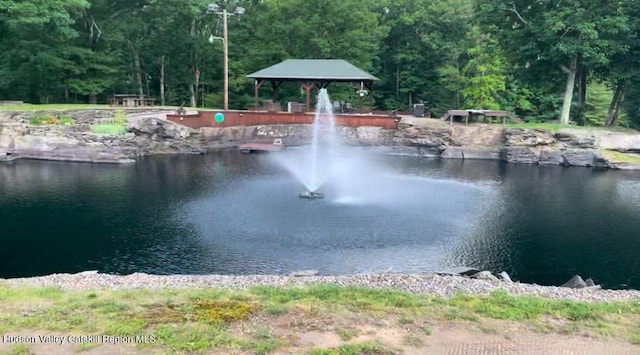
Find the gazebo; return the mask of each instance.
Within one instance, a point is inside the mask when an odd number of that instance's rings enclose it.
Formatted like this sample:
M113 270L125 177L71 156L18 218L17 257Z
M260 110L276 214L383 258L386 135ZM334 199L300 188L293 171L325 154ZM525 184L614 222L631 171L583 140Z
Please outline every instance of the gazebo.
M258 105L259 89L265 81L269 81L272 88L272 98L275 103L277 100L277 90L280 84L284 82L299 82L306 93L306 108L309 109L310 105L310 92L313 87L321 88L325 88L330 84L334 82L351 83L358 85L361 110L364 95L366 95L368 89L369 100L369 104L372 109L373 105L373 82L379 79L344 60L340 59L289 59L246 76L255 80L254 88L255 94L255 109L258 110Z

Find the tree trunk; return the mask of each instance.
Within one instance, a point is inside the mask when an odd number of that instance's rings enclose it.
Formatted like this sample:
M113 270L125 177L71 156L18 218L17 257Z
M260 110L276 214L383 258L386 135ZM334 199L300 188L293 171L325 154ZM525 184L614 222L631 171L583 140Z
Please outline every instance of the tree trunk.
M90 94L88 98L88 103L91 104L97 104L97 95L95 94Z
M141 66L140 57L138 52L135 48L131 40L128 40L127 42L130 49L134 58L134 66L136 73L135 73L137 85L138 85L139 97L142 100L144 97L144 90L141 71Z
M160 75L160 90L161 102L161 106L165 106L165 55L161 55Z
M399 102L400 86L400 60L398 59L396 59L396 98ZM396 46L396 53L400 53L399 43L397 43Z
M575 82L577 67L577 56L575 53L571 59L570 68L562 68L567 74L567 78L560 121L561 124L568 125L569 121Z
M581 66L578 72L578 100L576 120L579 125L584 125L585 121L584 116L584 112L586 101L587 79L587 69L585 66Z
M616 123L618 116L619 108L622 103L624 96L624 82L620 81L616 86L609 108L607 116L606 126L609 127L616 125Z
M192 107L196 107L195 97L194 86L195 85L191 84L189 85L190 97L190 106Z
M194 67L193 69L194 79L194 83L190 85L190 91L191 95L190 99L191 107L197 107L197 102L199 86L200 76L200 71L198 67Z

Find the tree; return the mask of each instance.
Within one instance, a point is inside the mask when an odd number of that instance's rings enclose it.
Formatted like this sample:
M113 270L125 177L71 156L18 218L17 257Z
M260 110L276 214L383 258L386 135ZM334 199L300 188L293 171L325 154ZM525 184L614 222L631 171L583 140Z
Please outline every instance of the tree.
M73 26L82 11L88 7L88 3L83 0L62 0L53 2L41 0L13 1L9 0L0 0L0 30L3 34L0 38L0 51L3 63L0 69L0 76L7 78L0 81L0 91L11 97L31 98L41 102L49 102L51 98L61 94L64 89L64 71L74 65L68 54L72 51L68 43L73 41L79 35Z
M500 109L499 98L506 90L505 83L504 60L496 41L490 35L477 33L477 27L475 31L477 38L476 45L467 51L469 59L462 71L465 77L465 86L462 91L465 101L465 107L470 108L496 110Z
M582 0L563 1L539 0L534 2L521 0L507 2L496 0L477 0L478 10L483 20L494 26L495 31L516 63L524 70L534 67L543 67L548 71L562 71L566 76L560 122L568 125L576 77L579 68L583 66L588 69L606 65L613 55L623 50L614 39L616 33L624 30L626 18L620 12L621 2L613 0L594 1Z

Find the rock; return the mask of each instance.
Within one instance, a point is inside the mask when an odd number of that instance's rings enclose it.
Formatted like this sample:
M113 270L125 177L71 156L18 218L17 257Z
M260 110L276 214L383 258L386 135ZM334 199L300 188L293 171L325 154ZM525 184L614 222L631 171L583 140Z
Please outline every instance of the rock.
M576 288L583 288L587 287L587 285L585 281L578 275L574 275L572 278L560 286L561 287Z
M362 145L379 145L383 143L385 139L385 137L382 133L384 130L380 127L361 126L356 128L355 131L358 143Z
M587 287L591 286L595 286L595 284L592 278L587 278L589 279L585 280L585 284Z
M136 116L127 118L127 130L139 134L143 134L165 138L176 138L181 139L188 138L191 133L191 129L187 127L165 120L163 120L153 116Z
M448 147L441 153L440 157L444 159L464 159L465 157L462 148L454 147Z
M465 149L463 152L464 159L473 160L500 160L500 152L498 151L485 150L471 149L472 150Z
M539 163L541 165L559 165L563 163L564 163L564 159L559 151L551 150L543 150L540 152Z
M296 277L308 277L317 275L319 272L316 270L301 270L299 271L294 271L289 274L289 276Z
M538 163L538 159L534 153L530 148L524 147L513 147L509 146L501 149L500 154L501 160L511 163L526 163L531 164Z
M602 149L612 150L622 152L640 152L640 135L636 134L632 135L628 134L611 134L599 138L598 146Z
M603 157L601 153L597 151L594 151L593 160L593 167L596 168L610 168L609 161L604 157Z
M607 164L609 168L620 170L629 170L636 171L640 170L640 166L638 165L626 163L613 162L609 161Z
M390 140L390 144L394 145L409 146L415 146L431 148L439 153L448 147L452 145L452 137L451 130L448 128L425 126L416 126L401 124L398 130L393 131L393 134Z
M509 128L504 129L504 140L505 146L510 146L533 147L550 145L556 142L556 140L552 134L548 131L537 129Z
M563 165L569 166L590 167L594 166L594 161L596 157L595 151L591 150L568 150L561 153L564 160Z
M462 276L470 276L478 273L480 270L471 267L461 266L457 266L459 267L454 267L440 271L439 271L435 273L441 275Z
M498 275L501 280L509 283L513 282L509 275L506 271L503 271L498 274Z
M479 272L474 274L469 277L473 278L478 279L490 280L499 281L499 279L489 271L481 271Z

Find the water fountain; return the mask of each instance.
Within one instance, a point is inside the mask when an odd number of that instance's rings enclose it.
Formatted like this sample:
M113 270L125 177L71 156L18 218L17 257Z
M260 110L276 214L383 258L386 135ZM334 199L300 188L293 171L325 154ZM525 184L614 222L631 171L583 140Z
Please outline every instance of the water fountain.
M315 199L324 197L323 193L317 191L327 180L331 174L332 168L332 163L335 159L334 154L338 144L335 121L330 98L326 88L321 88L318 94L312 130L311 144L307 149L291 152L287 154L279 154L277 158L280 164L286 168L303 184L307 191L299 194L299 198Z
M379 197L384 196L380 188L384 186L390 186L389 181L380 181L388 171L372 154L366 154L357 148L348 146L341 139L336 126L332 103L327 90L323 88L319 90L315 112L310 145L302 149L294 149L280 153L275 156L279 164L285 167L307 190L298 194L300 198L313 199L324 198L324 192L317 192L321 188L329 191L336 201L349 202L366 200L370 201L373 196Z

